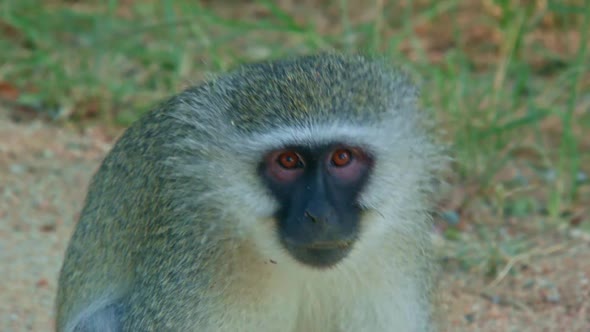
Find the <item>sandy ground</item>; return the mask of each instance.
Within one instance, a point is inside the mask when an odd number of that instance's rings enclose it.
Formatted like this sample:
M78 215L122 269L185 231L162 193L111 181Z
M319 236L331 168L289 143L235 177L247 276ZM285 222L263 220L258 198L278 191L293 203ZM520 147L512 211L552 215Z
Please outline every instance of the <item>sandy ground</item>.
M5 110L0 109L0 331L53 331L53 305L57 277L63 254L83 201L87 183L111 144L99 130L89 130L83 134L37 122L17 124L7 119ZM456 269L447 268L441 278L441 316L446 321L444 331L590 331L590 243L586 240L575 240L568 238L543 239L546 244L564 243L560 250L516 264L519 273L507 275L491 293L481 294L482 286L489 282Z

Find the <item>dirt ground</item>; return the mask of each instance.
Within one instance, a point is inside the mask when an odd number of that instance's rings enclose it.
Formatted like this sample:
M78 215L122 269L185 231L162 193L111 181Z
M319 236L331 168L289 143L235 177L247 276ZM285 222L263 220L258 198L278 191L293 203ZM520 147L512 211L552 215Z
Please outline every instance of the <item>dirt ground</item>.
M53 305L57 276L63 253L81 207L88 181L112 142L111 138L98 129L90 129L81 134L73 130L49 125L42 122L15 123L7 118L5 110L0 109L0 331L53 331ZM590 331L590 240L564 236L540 239L539 247L548 249L515 262L514 267L518 272L498 279L499 285L483 292L483 287L492 281L447 266L441 277L441 314L444 331Z

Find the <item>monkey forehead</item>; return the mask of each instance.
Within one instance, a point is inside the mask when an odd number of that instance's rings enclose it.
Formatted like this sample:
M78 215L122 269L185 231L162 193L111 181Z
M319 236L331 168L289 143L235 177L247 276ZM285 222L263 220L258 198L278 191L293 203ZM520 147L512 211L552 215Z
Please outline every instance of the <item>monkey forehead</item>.
M378 122L393 111L401 111L414 106L418 93L416 88L409 80L406 75L379 59L371 59L361 56L327 54L258 63L244 66L229 74L221 77L210 89L217 92L217 97L225 100L225 114L230 123L239 130L247 132L264 132L278 125L294 126L316 122L339 120L348 120L353 123Z
M242 152L249 151L248 155L253 159L254 163L260 155L283 147L294 146L304 146L312 148L334 144L342 144L361 147L373 154L378 154L387 149L388 143L384 147L377 142L384 137L383 134L388 132L375 127L370 128L362 126L353 126L346 123L334 122L330 124L311 124L304 126L281 126L265 132L255 133L246 137L235 137L233 148Z

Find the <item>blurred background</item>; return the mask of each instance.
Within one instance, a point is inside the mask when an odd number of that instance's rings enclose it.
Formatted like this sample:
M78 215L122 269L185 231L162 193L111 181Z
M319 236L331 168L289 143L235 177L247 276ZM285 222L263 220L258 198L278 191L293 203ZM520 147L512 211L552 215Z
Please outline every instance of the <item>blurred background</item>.
M439 138L448 144L455 158L436 218L435 240L443 267L441 278L441 314L447 331L590 331L590 49L590 0L409 0L401 1L319 0L133 1L0 0L0 276L0 331L52 331L54 292L62 255L83 200L88 180L113 142L123 129L162 99L212 74L223 72L242 63L329 50L381 54L409 72L422 87L422 105L439 126Z

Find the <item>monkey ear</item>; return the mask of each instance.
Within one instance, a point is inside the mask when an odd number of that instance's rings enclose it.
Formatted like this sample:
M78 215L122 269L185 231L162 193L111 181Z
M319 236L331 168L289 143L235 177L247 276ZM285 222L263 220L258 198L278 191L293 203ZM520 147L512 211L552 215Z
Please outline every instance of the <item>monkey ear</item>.
M79 316L78 321L74 323L75 325L71 331L74 332L118 332L123 331L122 327L123 305L116 303L112 303L107 306L100 308L93 308L96 310L89 313L87 312ZM92 306L89 306L90 309Z

